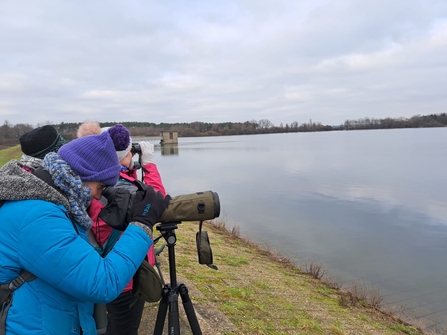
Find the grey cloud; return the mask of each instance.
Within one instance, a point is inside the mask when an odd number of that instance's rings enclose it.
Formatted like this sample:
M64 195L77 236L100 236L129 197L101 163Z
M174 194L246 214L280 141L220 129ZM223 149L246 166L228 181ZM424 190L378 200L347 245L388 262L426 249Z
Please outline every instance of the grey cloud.
M180 2L112 1L105 3L83 1L65 2L47 1L3 2L0 7L0 115L14 124L26 121L33 124L49 120L55 122L81 122L87 118L106 121L190 122L194 121L217 122L269 119L274 123L306 122L311 118L326 124L341 124L345 119L394 117L445 112L447 67L447 4L443 1L353 1L230 1L223 3L203 1Z

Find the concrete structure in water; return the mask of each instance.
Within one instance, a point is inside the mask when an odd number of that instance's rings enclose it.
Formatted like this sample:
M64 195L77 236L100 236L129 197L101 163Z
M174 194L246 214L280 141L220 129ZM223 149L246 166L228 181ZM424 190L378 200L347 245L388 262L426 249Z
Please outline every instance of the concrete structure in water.
M160 143L161 145L168 144L178 144L178 132L176 131L162 131L160 134L161 138Z

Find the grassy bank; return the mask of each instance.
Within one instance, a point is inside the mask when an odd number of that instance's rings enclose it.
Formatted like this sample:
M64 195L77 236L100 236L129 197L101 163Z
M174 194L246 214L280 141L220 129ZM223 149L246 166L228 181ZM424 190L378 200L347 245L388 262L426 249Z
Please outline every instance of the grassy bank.
M289 261L277 257L269 251L264 250L226 230L222 222L205 224L209 232L215 263L219 269L215 271L203 265L198 264L195 236L199 226L195 223L182 223L177 230L176 260L177 272L195 286L199 292L197 297L191 296L193 303L199 305L199 309L209 311L214 308L225 315L235 327L235 330L219 332L219 329L214 329L213 334L393 334L425 334L422 330L403 321L390 313L379 310L380 300L376 294L354 297L353 292L345 292L332 285L317 279L321 269L318 265L310 266L307 273L292 265ZM165 277L168 277L167 266L167 252L163 252L160 257L165 270ZM212 320L212 315L205 317Z
M20 159L20 158L22 154L21 150L20 145L16 145L16 146L0 150L0 166L2 166L7 162L12 159Z

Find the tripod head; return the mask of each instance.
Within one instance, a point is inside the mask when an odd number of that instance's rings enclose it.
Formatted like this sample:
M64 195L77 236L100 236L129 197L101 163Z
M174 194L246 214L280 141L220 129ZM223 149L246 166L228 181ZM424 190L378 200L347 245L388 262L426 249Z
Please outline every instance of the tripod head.
M178 225L182 223L181 221L168 221L166 222L157 223L156 228L161 234L161 236L155 240L153 241L155 242L161 237L162 237L166 240L168 248L170 245L175 246L176 242L176 238L175 231L178 227Z
M159 223L156 225L156 229L160 231L162 234L163 236L163 232L172 231L178 228L178 224L180 224L183 222L179 221L167 221Z

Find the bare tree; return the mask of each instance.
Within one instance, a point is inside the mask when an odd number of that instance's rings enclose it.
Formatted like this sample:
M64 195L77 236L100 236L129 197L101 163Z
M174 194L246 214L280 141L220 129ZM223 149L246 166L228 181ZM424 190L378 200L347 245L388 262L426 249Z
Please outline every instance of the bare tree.
M260 128L265 129L267 129L273 127L272 121L271 123L268 119L260 119L258 123Z
M294 131L298 131L299 125L300 124L296 121L293 121L290 126L291 130Z

